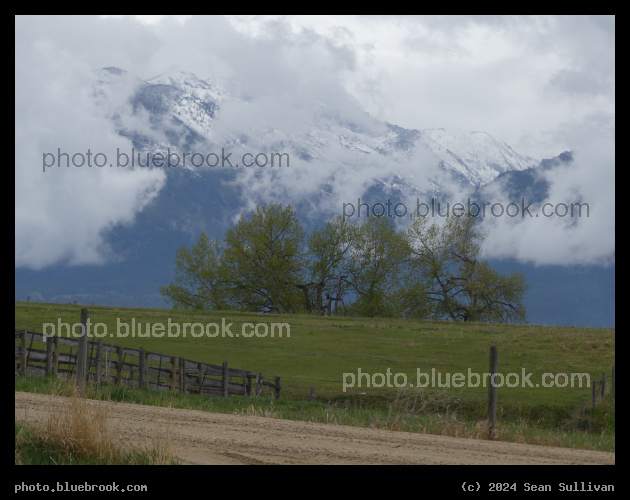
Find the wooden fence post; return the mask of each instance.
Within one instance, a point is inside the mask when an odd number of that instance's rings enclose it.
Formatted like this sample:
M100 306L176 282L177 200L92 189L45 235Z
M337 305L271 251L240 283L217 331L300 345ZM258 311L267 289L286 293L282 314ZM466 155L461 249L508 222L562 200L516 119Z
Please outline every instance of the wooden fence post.
M46 337L46 361L45 374L49 376L52 372L53 360L53 337Z
M228 377L228 363L226 360L222 365L222 393L223 397L227 398L229 396Z
M257 385L256 396L259 397L261 396L262 392L263 384L263 380L264 378L263 373L259 373L258 376Z
M124 347L122 346L118 346L117 349L117 365L116 384L118 385L122 384L123 360L124 362Z
M613 364L612 369L612 392L613 398L615 395L615 367Z
M53 340L53 345L54 349L53 354L53 373L57 376L58 376L59 370L59 337L54 335Z
M145 387L149 387L150 375L150 357L151 353L145 350L144 359L145 357L144 370L144 385Z
M280 377L278 376L276 376L274 380L275 382L275 399L279 399L280 391L281 388L280 383Z
M186 385L186 377L185 364L185 360L184 358L180 358L180 392L185 395L187 390Z
M73 357L73 345L70 345L70 350L68 360L69 365L70 363L70 378L71 378L75 377L75 370L77 361L77 357L75 353L74 358Z
M26 366L28 366L30 355L32 351L31 351L34 339L35 328L33 327L30 344L27 350Z
M601 385L601 396L602 400L604 399L605 395L605 382L606 374L604 373L602 374Z
M242 372L243 388L245 395L248 395L247 379L245 370L243 368Z
M20 345L20 369L22 376L26 376L27 360L27 350L26 329L20 333L21 340Z
M205 379L203 372L203 363L199 362L198 363L198 392L201 396L203 393L203 387L204 377Z
M142 347L140 347L138 356L139 358L139 367L138 371L139 375L138 379L139 381L139 386L140 388L144 387L145 383L145 349Z
M600 382L595 381L594 383L593 381L593 390L592 405L592 409L595 409L596 403L597 390L596 388L599 383Z
M99 338L97 342L95 371L96 369L96 383L100 385L101 381L102 373L102 366L103 344L103 340Z
M162 356L163 357L161 352L160 355L159 361L158 374L157 387L159 390L161 378Z
M497 403L496 376L498 369L498 352L496 346L491 346L490 350L489 369L488 400L489 435L492 439L495 435L496 407Z
M93 352L95 343L93 342L88 341L89 350L87 355L86 366L86 377L88 381L89 379L90 370L92 363L92 359L94 359Z
M88 336L87 328L89 319L89 313L87 309L81 309L81 336L79 337L77 359L77 364L76 383L80 397L85 397L85 389L87 373Z
M175 391L176 389L177 365L177 357L172 356L171 359L171 391Z
M315 389L316 388L312 387L310 389L309 397L309 401L314 401Z

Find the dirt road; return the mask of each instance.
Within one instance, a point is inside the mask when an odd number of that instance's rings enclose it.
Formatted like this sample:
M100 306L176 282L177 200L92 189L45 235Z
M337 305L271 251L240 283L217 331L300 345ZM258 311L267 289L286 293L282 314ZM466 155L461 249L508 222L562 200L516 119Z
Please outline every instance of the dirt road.
M157 437L163 443L168 442L172 453L184 464L480 464L615 464L615 454L611 453L478 440L285 420L244 415L236 415L89 400L88 404L93 408L99 405L106 407L108 425L114 435L126 442L142 445L152 442ZM67 403L67 399L40 394L15 392L15 419L38 425L45 423L51 413Z

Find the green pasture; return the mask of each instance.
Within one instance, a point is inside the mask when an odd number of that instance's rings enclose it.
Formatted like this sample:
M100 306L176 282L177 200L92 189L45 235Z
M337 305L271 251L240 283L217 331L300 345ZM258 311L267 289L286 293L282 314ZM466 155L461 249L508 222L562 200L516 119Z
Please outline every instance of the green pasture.
M582 387L571 387L571 373L589 374L591 383L607 372L609 381L615 353L615 330L521 325L438 322L413 320L256 314L225 311L192 311L91 306L89 310L91 324L106 344L122 345L218 365L227 360L230 367L264 373L267 380L280 375L283 389L282 396L289 398L307 398L310 387L315 387L317 399L348 397L367 399L395 394L406 378L408 389L417 389L418 381L428 391L436 391L471 400L485 398L488 389L484 385L483 373L488 372L489 346L497 346L499 357L499 372L505 375L513 373L499 390L500 401L510 405L580 405L589 401L592 389L582 377ZM15 326L68 336L68 325L79 323L81 306L56 304L17 302L15 308ZM446 376L461 373L454 381L465 387L446 387ZM566 386L542 387L544 373L553 374L544 381ZM272 334L272 323L285 323L281 337L277 327ZM147 331L163 335L145 337ZM529 375L530 386L521 379ZM480 374L481 378L469 377L469 373ZM352 383L354 375L355 387L343 387ZM572 383L579 386L579 377Z

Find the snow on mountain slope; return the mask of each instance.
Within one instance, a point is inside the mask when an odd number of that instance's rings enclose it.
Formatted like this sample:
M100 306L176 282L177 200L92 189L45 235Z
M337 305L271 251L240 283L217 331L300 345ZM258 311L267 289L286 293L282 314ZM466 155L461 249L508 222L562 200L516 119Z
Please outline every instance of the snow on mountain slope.
M409 165L415 161L417 165L430 161L470 185L479 186L491 181L503 172L524 170L538 166L538 161L519 154L503 141L486 133L437 129L411 130L376 120L361 110L350 107L352 116L342 116L338 110L328 108L325 103L304 103L306 119L298 125L259 124L255 119L243 123L242 130L227 132L220 125L227 104L237 102L241 112L251 106L253 110L258 103L232 95L225 83L200 79L191 72L172 72L143 82L122 70L108 68L102 70L99 85L101 97L111 97L119 92L105 92L103 88L109 86L117 90L122 86L133 87L131 99L135 108L148 112L155 129L161 122L169 127L162 135L161 141L144 137L139 140L140 132L135 134L138 144L143 144L146 149L163 150L167 147L182 147L200 139L245 147L251 150L285 150L307 162L318 160L359 171L366 163L381 164L378 180L386 183L395 176L408 182L436 185L435 176L429 171L428 177L414 180ZM357 155L352 162L344 151ZM399 167L405 163L407 175ZM333 181L335 177L332 173L328 181ZM126 136L135 135L127 130Z
M185 125L204 137L212 137L214 133L213 121L216 113L222 101L229 97L228 91L213 81L205 81L200 79L192 73L186 72L173 72L150 79L146 83L152 86L162 86L177 89L177 93L173 95L170 105L171 113Z
M537 167L539 162L531 158L521 156L502 140L495 138L484 132L469 132L439 129L420 130L420 138L434 154L444 162L444 166L453 170L465 177L474 185L486 184L503 172L514 170L520 171Z

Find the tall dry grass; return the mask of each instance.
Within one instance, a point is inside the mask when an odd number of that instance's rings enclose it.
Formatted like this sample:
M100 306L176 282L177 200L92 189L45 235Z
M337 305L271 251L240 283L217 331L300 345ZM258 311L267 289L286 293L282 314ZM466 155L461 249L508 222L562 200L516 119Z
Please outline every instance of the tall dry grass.
M142 446L133 446L123 441L121 437L113 433L108 425L108 401L80 397L75 387L71 384L64 384L60 388L56 386L50 391L53 402L53 408L44 424L34 428L22 427L16 436L15 465L26 464L23 449L30 448L50 450L51 459L54 455L64 463L114 464L137 465L135 464L166 465L176 463L171 452L171 441L167 427L163 436L158 436ZM99 390L92 387L88 390L93 392ZM57 462L52 458L52 464Z

